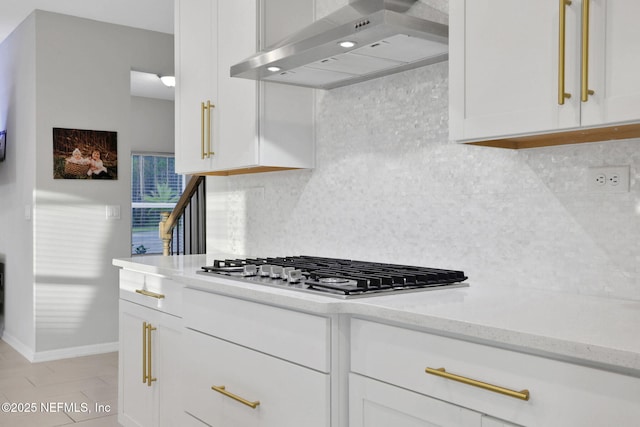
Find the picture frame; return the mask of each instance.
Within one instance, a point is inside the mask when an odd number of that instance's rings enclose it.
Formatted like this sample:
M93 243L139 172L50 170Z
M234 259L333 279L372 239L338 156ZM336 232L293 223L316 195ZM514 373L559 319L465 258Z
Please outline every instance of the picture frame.
M53 128L53 179L63 179L116 180L118 171L117 138L117 132L109 131L57 128Z

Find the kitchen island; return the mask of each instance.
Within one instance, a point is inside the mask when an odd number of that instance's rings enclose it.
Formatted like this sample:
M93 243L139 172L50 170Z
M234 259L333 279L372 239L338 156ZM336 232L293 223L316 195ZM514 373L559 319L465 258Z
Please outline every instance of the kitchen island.
M227 351L231 360L246 357L240 350L251 349L246 360L273 361L273 371L287 372L287 366L300 370L298 379L307 375L322 409L330 414L316 425L337 426L373 425L365 419L403 424L404 417L455 423L460 422L485 425L548 425L573 423L625 425L640 415L637 402L640 391L640 302L609 299L531 289L500 287L471 282L468 287L345 300L197 274L201 267L227 255L219 254L167 257L149 256L114 260L114 265L144 277L164 277L182 293L180 318L187 336L197 331L193 343L206 337L217 340L211 351L219 355ZM467 376L500 385L496 394L459 381ZM259 412L269 415L266 402L249 413L257 426ZM213 426L217 422L193 409L186 412ZM157 308L170 305L167 297L155 301ZM393 407L393 415L379 409L381 404ZM415 407L428 407L427 414L413 413ZM223 407L218 411L236 415L233 407ZM207 301L216 308L216 315L207 312ZM305 338L302 325L309 325L310 335ZM225 309L233 321L223 322ZM121 289L121 299L126 299L127 291ZM139 284L143 287L151 282L144 280ZM279 340L278 330L287 340ZM223 397L224 387L216 393ZM440 408L443 402L451 407Z

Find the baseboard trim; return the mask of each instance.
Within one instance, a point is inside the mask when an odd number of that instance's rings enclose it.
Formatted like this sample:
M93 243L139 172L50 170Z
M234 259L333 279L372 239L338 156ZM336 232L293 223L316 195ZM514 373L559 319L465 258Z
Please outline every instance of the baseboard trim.
M85 356L107 353L118 351L119 346L119 342L106 343L91 345L36 352L11 335L4 332L0 338L12 347L28 360L33 363Z
M62 359L108 353L118 351L118 342L114 342L112 343L108 343L68 348L45 351L35 353L32 362L42 362Z
M17 339L13 336L4 331L1 336L2 340L8 344L19 353L28 360L32 362L34 357L34 350Z

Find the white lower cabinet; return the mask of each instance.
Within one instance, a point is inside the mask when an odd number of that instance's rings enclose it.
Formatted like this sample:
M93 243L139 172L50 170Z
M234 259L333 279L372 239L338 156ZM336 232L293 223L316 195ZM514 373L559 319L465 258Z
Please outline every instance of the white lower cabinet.
M518 427L517 425L510 423L506 421L495 418L485 415L482 416L481 426L484 427Z
M205 423L189 414L185 412L184 411L182 421L180 425L180 427L209 427Z
M184 399L185 411L213 427L287 427L328 427L330 423L329 375L325 374L188 329L185 334L184 387Z
M473 426L481 426L481 414L476 412L391 385L356 374L350 374L349 383L350 417L349 427L413 427L436 426L448 427Z
M354 426L375 426L366 420L360 423L358 413L380 414L386 413L399 419L397 426L429 425L416 420L413 425L410 417L431 421L432 414L442 413L445 420L454 419L463 408L476 412L482 424L475 422L441 425L480 425L492 427L516 425L550 427L578 426L583 427L618 426L636 426L640 417L640 378L512 351L360 319L351 319L351 419ZM405 400L431 405L434 398L441 404L432 404L437 411L425 415L419 410L406 405ZM387 402L383 411L376 402ZM373 378L362 385L361 377ZM529 394L528 401L517 397ZM443 371L454 376L437 375ZM426 372L431 367L436 375ZM377 385L377 380L387 385Z
M182 327L181 319L172 315L124 300L120 300L119 403L118 422L126 427L141 427L164 426L170 427L181 425L182 413L181 403L182 395L180 391L181 376L179 371Z
M120 277L120 330L118 422L125 427L187 426L192 427L401 427L435 426L468 427L569 427L636 427L640 418L640 378L634 376L434 334L423 330L388 324L377 318L356 318L347 313L321 315L277 305L217 294L206 289L187 288L165 276L122 270Z
M192 289L184 289L184 322L185 326L183 368L184 411L212 427L331 427L331 378L329 370L330 330L328 318Z
M492 417L440 400L436 399L376 380L352 373L349 377L349 385L350 427L425 427L429 426L452 427L518 427L517 425Z

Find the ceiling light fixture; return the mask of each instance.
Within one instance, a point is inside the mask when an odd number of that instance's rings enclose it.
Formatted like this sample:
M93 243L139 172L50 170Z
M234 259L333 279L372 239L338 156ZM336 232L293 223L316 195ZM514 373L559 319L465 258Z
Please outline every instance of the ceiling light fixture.
M277 72L281 70L281 68L276 66L271 66L267 68L268 71L273 72Z
M170 87L175 87L175 76L170 76L167 75L163 76L159 76L160 79L165 86Z
M338 45L344 48L351 48L355 46L356 44L356 42L350 41L342 41L338 42Z

